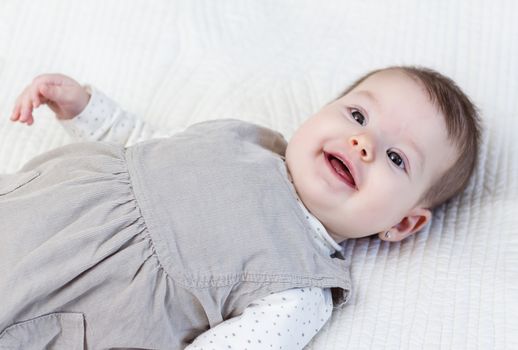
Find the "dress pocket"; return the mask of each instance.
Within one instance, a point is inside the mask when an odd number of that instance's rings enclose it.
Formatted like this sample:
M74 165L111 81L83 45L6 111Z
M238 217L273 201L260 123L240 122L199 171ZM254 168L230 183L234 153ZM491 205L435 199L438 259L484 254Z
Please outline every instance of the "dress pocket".
M42 174L36 170L31 170L31 171L15 173L13 174L0 174L0 196L5 195L9 193L14 191L30 182Z
M29 320L14 324L5 329L0 335L0 349L19 350L41 350L46 349L59 350L63 349L72 350L84 349L84 316L80 313L54 313L38 317Z

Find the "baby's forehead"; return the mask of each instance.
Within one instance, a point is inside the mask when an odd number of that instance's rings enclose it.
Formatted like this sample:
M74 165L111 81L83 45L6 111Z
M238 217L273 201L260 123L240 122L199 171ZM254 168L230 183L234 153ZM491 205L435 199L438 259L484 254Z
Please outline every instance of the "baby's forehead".
M349 92L345 97L358 99L379 114L392 115L390 114L408 115L410 116L424 114L442 115L442 112L434 102L425 86L418 80L404 73L395 71L383 71L370 76Z
M364 91L369 91L373 90L375 94L386 94L398 92L413 92L415 96L422 98L428 102L433 103L431 96L422 81L421 81L416 77L400 69L386 69L372 74L354 88L351 92ZM412 96L407 95L407 99Z

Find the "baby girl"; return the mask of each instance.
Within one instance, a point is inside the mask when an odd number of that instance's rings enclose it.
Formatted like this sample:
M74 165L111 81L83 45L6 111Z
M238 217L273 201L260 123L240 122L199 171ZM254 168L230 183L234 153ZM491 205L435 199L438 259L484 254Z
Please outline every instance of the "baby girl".
M18 97L10 120L33 125L32 110L46 103L69 134L81 141L46 152L30 160L15 174L0 174L0 301L0 347L71 349L137 348L144 349L302 349L329 319L332 310L343 306L351 296L349 263L342 254L341 241L374 235L388 242L400 241L422 229L432 218L432 210L464 189L475 166L480 136L479 116L469 98L448 78L428 68L402 66L370 71L301 125L288 142L276 131L248 122L226 119L196 123L179 132L156 131L97 90L58 73L37 76Z

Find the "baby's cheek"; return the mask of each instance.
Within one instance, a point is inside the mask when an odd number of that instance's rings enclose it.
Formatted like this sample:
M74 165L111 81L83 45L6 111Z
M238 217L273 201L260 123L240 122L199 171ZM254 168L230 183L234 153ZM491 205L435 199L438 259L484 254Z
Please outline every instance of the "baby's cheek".
M399 217L401 213L401 199L398 195L385 191L382 188L375 191L370 195L366 196L364 201L360 204L361 208L358 214L358 218L363 220L365 224L374 227L380 227L382 228L389 224Z
M390 206L394 206L395 203L398 199L398 194L388 190L390 185L381 184L375 188L372 188L372 191L369 193L364 193L366 202L365 205L369 207L371 211L376 212L385 212Z

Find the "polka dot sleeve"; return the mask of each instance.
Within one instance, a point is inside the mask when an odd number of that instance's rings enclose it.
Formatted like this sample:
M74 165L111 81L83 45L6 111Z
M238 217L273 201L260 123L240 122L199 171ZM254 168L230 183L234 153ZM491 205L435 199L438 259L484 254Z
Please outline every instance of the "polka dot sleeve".
M333 306L330 289L312 288L295 288L266 296L256 301L246 308L242 314L226 321L200 335L186 350L204 350L237 349L241 350L270 349L283 349L288 350L301 349L315 336L328 320L331 314Z
M135 115L120 108L117 103L109 98L100 91L88 85L84 87L91 93L89 102L83 111L78 115L72 119L59 121L67 133L75 139L82 141L109 141L129 146L138 142L154 138L162 137L166 137L183 130L179 128L175 129L159 130L155 129Z

